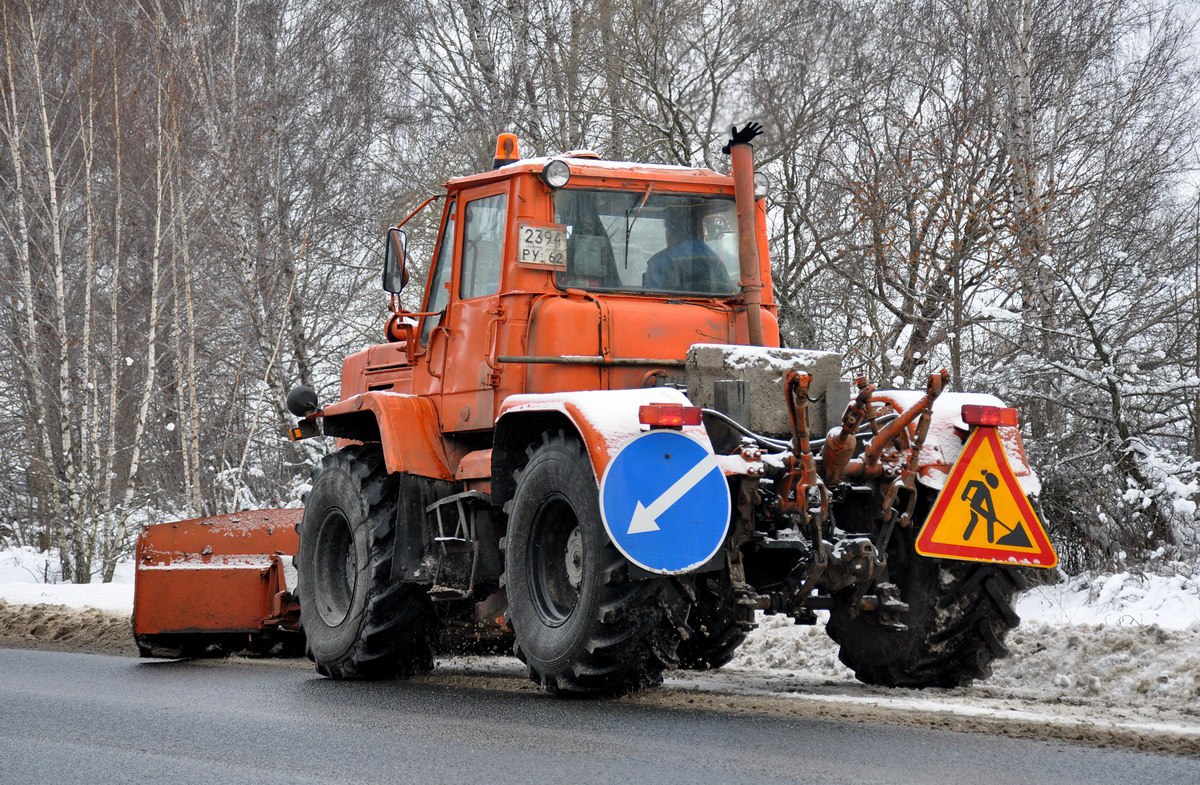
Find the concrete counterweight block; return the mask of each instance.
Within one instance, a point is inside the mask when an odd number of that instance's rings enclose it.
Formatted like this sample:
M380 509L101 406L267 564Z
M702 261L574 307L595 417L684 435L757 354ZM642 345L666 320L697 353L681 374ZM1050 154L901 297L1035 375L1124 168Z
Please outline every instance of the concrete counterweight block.
M722 410L728 407L727 395L719 395L717 382L740 379L744 384L744 400L739 400L738 412L726 412L757 433L784 436L791 433L784 393L784 375L790 370L808 372L812 377L809 395L817 401L809 406L809 428L814 439L823 436L830 424L838 421L849 399L849 383L841 379L842 355L832 352L810 350L706 344L696 344L689 349L686 362L688 395L695 405Z

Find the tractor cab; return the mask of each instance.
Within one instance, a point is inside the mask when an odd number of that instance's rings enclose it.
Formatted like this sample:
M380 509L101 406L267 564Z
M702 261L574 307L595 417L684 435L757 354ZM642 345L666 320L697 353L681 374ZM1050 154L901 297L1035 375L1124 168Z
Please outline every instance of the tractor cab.
M558 157L521 159L512 135L502 135L497 145L496 168L447 182L437 240L420 311L404 312L395 296L387 334L394 349L373 348L347 359L342 398L377 388L372 359L378 356L396 381L393 390L438 398L443 427L452 433L492 429L502 400L514 394L638 388L660 384L680 374L688 349L696 343L741 344L751 343L744 294L738 210L733 178L705 169L606 161L587 151ZM761 280L763 344L778 347L778 331L771 291L765 227L765 193L760 189L745 207L753 232L757 279ZM407 280L405 220L388 232L383 287L396 295Z

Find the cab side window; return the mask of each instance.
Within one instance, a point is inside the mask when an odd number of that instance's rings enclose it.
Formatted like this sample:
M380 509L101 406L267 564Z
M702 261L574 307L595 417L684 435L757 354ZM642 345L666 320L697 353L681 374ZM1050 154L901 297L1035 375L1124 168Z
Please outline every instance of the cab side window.
M460 295L463 300L490 295L498 292L501 276L507 202L507 194L502 193L473 200L467 203L465 209L462 271Z
M456 204L452 201L448 208L448 215L442 240L435 261L435 271L430 283L430 289L425 310L429 312L441 312L446 308L449 297L448 285L453 265L453 251L454 245ZM442 313L437 315L424 317L420 337L420 345L425 346L432 331L441 321Z

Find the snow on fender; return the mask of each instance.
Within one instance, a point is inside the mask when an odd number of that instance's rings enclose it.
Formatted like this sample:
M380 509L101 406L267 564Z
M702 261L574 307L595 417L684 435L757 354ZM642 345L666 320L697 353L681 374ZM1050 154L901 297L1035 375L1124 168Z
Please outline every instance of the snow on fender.
M969 428L961 419L962 405L969 404L1004 407L1004 403L994 395L979 393L945 392L935 401L928 435L919 458L919 482L926 487L939 491L945 486L951 470L963 450ZM1035 496L1041 491L1040 481L1028 462L1019 429L1015 427L999 427L997 433L1018 484L1026 495ZM876 402L885 401L901 412L916 403L924 393L910 390L885 390L876 392L872 399Z

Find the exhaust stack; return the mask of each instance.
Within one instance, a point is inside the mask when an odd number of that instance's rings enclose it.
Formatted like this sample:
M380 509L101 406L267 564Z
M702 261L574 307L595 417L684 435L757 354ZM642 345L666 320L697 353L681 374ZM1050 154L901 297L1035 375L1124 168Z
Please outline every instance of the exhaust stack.
M735 192L735 200L738 220L740 281L747 317L749 344L759 346L764 344L761 318L762 286L756 227L754 171L752 140L762 133L761 125L751 121L740 130L735 126L731 127L731 138L723 148L724 153L731 155Z

